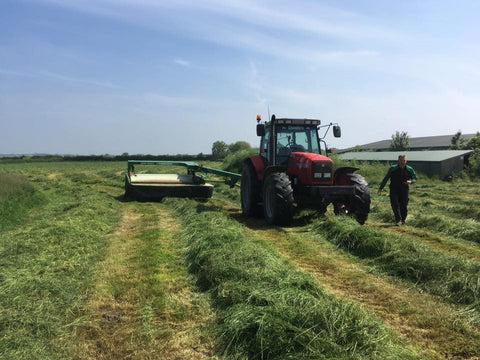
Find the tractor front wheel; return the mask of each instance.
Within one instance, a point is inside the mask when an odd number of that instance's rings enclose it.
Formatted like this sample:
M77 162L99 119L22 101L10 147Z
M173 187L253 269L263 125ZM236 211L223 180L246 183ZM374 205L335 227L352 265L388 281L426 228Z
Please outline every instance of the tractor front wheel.
M243 167L241 181L241 200L242 212L244 216L249 217L257 217L261 216L262 210L260 203L261 201L261 184L257 177L255 170L253 166L250 162L246 162Z
M294 200L293 195L293 191L290 180L286 174L281 172L276 172L269 175L265 181L263 189L263 202L264 216L268 224L283 225L287 225L291 223L293 216L293 204Z

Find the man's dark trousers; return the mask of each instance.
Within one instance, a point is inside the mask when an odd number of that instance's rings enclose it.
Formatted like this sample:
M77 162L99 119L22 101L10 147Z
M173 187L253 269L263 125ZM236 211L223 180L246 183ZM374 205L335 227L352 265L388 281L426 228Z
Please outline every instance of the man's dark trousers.
M407 207L409 199L409 186L405 184L398 186L392 186L390 183L390 199L391 205L395 218L396 222L402 221L403 223L406 219L407 215Z

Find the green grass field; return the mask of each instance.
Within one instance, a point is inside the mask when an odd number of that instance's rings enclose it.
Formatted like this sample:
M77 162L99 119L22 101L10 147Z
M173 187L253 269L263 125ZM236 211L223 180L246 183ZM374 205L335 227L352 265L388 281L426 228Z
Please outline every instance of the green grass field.
M449 182L423 177L412 187L407 225L394 227L388 195L377 196L376 189L387 168L380 165L358 165L370 184L372 196L372 211L365 225L361 226L348 217L334 216L331 208L323 218L309 210L295 215L293 226L269 228L262 219L244 218L241 214L238 189L216 183L213 198L205 203L182 199L167 199L161 202L126 201L123 196L124 162L70 162L0 163L0 359L398 359L480 359L480 181L459 178ZM165 173L180 170L157 168ZM221 167L218 162L208 166Z

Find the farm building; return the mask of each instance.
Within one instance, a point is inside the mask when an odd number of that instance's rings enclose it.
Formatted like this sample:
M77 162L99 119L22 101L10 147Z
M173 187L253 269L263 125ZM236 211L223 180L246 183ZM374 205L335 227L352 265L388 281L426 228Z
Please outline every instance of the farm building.
M457 171L461 171L467 163L469 156L474 150L438 150L436 151L393 151L371 152L351 152L340 154L340 158L344 160L352 160L374 162L385 162L393 164L397 161L398 155L403 154L407 155L408 164L412 166L417 172L423 173L429 175L437 175L442 178L446 177Z
M447 150L450 148L453 135L444 135L440 136L436 136L420 137L409 138L409 146L411 151L432 150ZM391 139L387 140L383 140L362 145L359 145L354 148L343 149L341 150L339 149L335 152L342 153L351 151L355 149L357 151L389 151L390 149ZM477 134L462 134L462 137L466 142Z

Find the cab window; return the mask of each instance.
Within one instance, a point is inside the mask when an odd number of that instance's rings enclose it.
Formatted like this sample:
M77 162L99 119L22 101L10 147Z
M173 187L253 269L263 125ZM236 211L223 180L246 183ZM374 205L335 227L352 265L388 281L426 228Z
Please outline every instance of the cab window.
M265 131L265 135L262 137L260 147L260 155L266 159L268 160L269 159L270 151L270 145L269 147L270 141L270 129L266 128Z
M277 126L277 134L276 153L277 163L280 164L286 163L291 152L301 152L320 153L319 150L318 136L316 127L288 125Z

